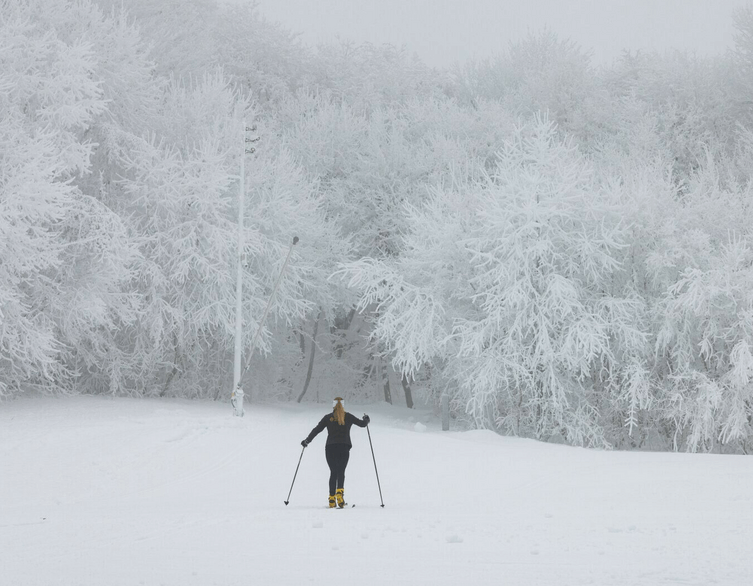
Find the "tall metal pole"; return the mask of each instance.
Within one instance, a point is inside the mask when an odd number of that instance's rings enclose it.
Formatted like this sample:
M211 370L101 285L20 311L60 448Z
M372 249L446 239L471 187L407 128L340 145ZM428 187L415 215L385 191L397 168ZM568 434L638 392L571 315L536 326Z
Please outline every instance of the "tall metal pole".
M238 215L237 271L236 282L236 304L235 327L234 370L233 388L231 400L235 416L244 416L243 403L244 393L240 386L241 372L242 337L243 330L242 323L242 292L243 270L244 230L245 169L246 139L246 130L245 119L242 121L241 148Z

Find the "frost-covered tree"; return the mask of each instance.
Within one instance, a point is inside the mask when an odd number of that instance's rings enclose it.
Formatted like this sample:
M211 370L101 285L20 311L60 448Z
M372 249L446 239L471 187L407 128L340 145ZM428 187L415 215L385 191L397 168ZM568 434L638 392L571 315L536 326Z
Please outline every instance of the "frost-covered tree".
M666 426L667 444L675 449L710 450L724 444L746 440L752 431L744 413L750 414L751 401L746 380L746 346L750 344L748 284L750 277L748 269L751 214L745 191L723 189L714 165L710 164L693 178L681 196L665 188L663 203L653 204L653 224L642 230L643 246L646 251L643 296L651 307L653 335L656 349L653 368L658 399L653 407ZM646 196L643 207L650 202Z
M749 96L753 85L753 7L749 5L736 9L733 13L734 29L735 27L733 56L736 69L738 74L735 79L736 101L736 106L740 107L740 114L746 126L751 126L751 117Z
M735 82L737 75L732 61L729 57L703 58L676 51L667 54L649 53L627 53L609 70L602 75L612 104L641 105L644 112L652 121L653 132L665 151L674 173L674 179L681 187L710 160L719 164L734 153L738 126L743 114L735 97Z
M228 344L232 339L239 158L243 143L242 114L252 115L243 87L270 81L251 82L235 67L245 62L238 50L232 60L222 52L244 44L245 25L264 24L244 11L233 21L228 12L213 6L204 22L194 10L184 14L198 26L208 26L216 52L201 57L187 40L172 53L150 53L134 23L146 24L117 7L107 16L91 2L36 1L12 3L12 10L3 13L3 87L13 88L3 103L13 115L3 119L3 163L10 181L2 199L10 205L29 189L38 195L27 199L25 217L36 228L8 247L29 245L9 283L24 273L21 289L33 318L12 329L13 304L24 305L10 285L2 290L8 301L5 331L18 342L5 345L27 359L7 359L15 374L4 378L12 386L38 379L40 370L72 374L68 380L47 378L51 386L62 385L91 392L212 394L224 384ZM265 146L247 168L245 351L250 352L250 343L293 234L307 244L297 249L261 337L257 356L286 338L285 327L319 304L327 304L337 288L325 279L348 246L322 217L311 179L305 176L273 134L265 134ZM160 64L148 60L149 55L161 58L163 68L171 54L180 75L171 80L159 77ZM275 56L274 36L253 36L253 42ZM216 63L225 59L232 74L217 72ZM22 336L35 334L35 343L26 344ZM51 184L47 192L37 188L40 183ZM256 120L264 134L265 117ZM234 42L219 41L226 32Z
M476 107L460 107L454 100L435 98L427 100L412 99L389 108L377 108L368 115L359 113L350 104L320 95L304 94L285 100L279 107L278 121L285 143L307 171L317 179L319 192L326 205L327 214L351 240L356 255L374 258L389 258L401 254L403 234L409 232L411 220L404 205L420 206L429 196L429 188L450 171L463 176L476 173L477 166L493 167L495 144L499 144L513 127L513 122L499 104L480 99ZM341 357L363 376L347 384L365 392L372 388L364 384L378 370L372 358L381 353L380 348L355 341L355 330L367 337L369 330L370 309L351 317L351 308L347 305L341 309L342 319L335 320L339 326L346 326L346 331L337 331L332 341L337 347L335 354ZM381 372L391 374L393 386L400 379L384 367ZM306 328L311 332L314 315Z
M753 307L751 262L753 258L748 242L734 236L712 256L713 264L705 270L687 268L660 305L665 317L657 342L658 350L665 354L671 369L667 382L664 416L673 424L673 448L684 447L691 451L710 451L717 446L733 442L745 446L753 431L753 394L750 389L753 372L753 357L751 350L753 331Z
M157 74L164 77L174 77L186 80L208 74L221 67L233 83L254 95L257 101L263 103L276 100L304 84L309 75L309 56L294 34L276 23L265 20L259 13L257 3L253 0L242 3L219 2L215 0L163 0L159 2L148 0L95 0L106 12L125 10L129 18L138 28L149 50L149 57L154 61Z
M709 329L704 324L738 323L744 314L744 299L718 304L720 296L704 306L695 305L699 295L735 296L730 283L740 277L739 257L726 251L747 246L750 222L750 212L745 190L725 188L716 164L711 157L699 171L680 185L673 174L671 159L662 159L659 151L648 150L625 158L622 167L606 167L621 178L618 188L624 220L629 228L623 258L622 285L640 297L645 304L644 327L649 336L651 351L645 356L649 371L646 385L625 388L625 401L638 406L630 415L639 433L628 440L623 438L624 445L649 445L655 448L703 450L741 439L745 435L744 428L736 427L733 435L723 436L719 430L724 426L729 400L718 400L722 381L727 376L732 347L745 336L738 331L729 345L712 343L719 353L716 358L727 366L709 368L703 359L702 344L705 335L711 340L723 335L713 326Z
M474 180L438 186L429 204L413 209L403 254L393 264L366 259L343 268L352 285L363 291L362 304L379 303L379 316L374 333L394 352L396 366L411 375L427 361L439 366L452 391L453 401L479 425L498 427L508 432L548 439L559 437L574 444L607 445L601 420L617 404L618 386L627 377L640 376L644 336L638 327L641 300L624 296L613 285L626 235L617 208L594 180L589 163L571 145L558 139L554 125L540 118L519 127L500 150L497 169ZM637 364L632 373L625 365Z
M40 0L5 4L0 19L0 109L4 113L0 123L0 257L0 357L0 395L34 386L57 388L69 386L77 369L88 367L105 350L102 346L103 334L121 322L133 319L133 304L120 288L129 277L129 264L134 256L122 222L96 199L82 193L75 183L90 171L94 145L86 137L96 117L105 112L107 106L95 74L97 62L90 43L40 18L48 9L64 13L72 6Z
M529 117L539 112L548 112L551 119L558 123L561 130L572 133L578 131L583 124L584 109L597 91L598 85L590 55L571 40L561 39L551 31L531 33L525 38L510 44L506 51L490 59L465 64L456 68L454 91L464 100L475 100L482 98L501 101L510 112L517 116Z
M350 42L341 42L319 45L311 63L311 87L319 93L324 93L347 104L361 115L380 109L399 106L415 99L424 99L440 95L441 85L445 80L444 76L424 64L404 47L400 48L387 44L377 46L367 43L358 45Z
M244 146L243 116L250 121L255 115L251 102L235 89L220 70L192 83L174 80L165 87L160 106L150 121L151 132L142 135L110 127L107 138L108 160L119 170L106 199L127 221L132 239L140 253L130 286L143 302L137 322L122 331L103 369L90 379L90 386L124 392L216 396L229 389L235 316L234 312L240 159ZM348 249L323 218L313 187L284 149L266 134L263 118L259 118L260 141L255 154L247 156L245 186L244 354L249 354L262 315L293 236L298 236L305 245L298 246L277 292L270 317L254 350L267 351L275 343L272 337L277 319L290 326L319 303L324 303L333 288L326 280L328 267L335 263L328 256L340 257L340 249Z

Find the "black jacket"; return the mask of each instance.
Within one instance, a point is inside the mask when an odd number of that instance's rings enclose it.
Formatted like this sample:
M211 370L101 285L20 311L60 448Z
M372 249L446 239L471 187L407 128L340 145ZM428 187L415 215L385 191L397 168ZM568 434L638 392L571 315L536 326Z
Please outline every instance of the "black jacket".
M352 447L350 436L350 427L354 424L360 427L366 427L367 422L362 420L347 412L345 412L345 425L339 425L335 419L333 413L326 414L312 430L306 439L307 442L311 442L326 426L328 433L328 437L326 443L327 446L335 444L343 444Z

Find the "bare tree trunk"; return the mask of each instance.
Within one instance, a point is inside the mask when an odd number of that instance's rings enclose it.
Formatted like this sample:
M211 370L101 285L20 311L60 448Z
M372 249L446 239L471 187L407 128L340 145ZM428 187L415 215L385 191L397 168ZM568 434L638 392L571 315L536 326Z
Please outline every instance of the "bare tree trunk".
M390 387L389 378L389 374L388 369L383 366L382 361L382 357L378 356L375 360L377 365L377 380L382 384L384 393L385 402L392 404L391 392Z
M354 318L356 311L354 306L346 317L340 328L340 340L336 344L335 353L337 358L340 359L342 356L346 344L347 336Z
M316 338L320 321L322 314L321 309L316 319L313 331L311 345L311 349L306 377L303 389L297 400L299 404L305 395L309 386L311 380L316 350Z
M401 381L402 387L404 391L406 402L407 408L412 409L414 404L413 404L411 388L406 375L401 375Z
M373 360L368 362L361 372L360 377L355 386L356 390L359 391L365 387L369 380L374 369L374 365Z
M351 324L354 317L356 313L356 308L352 307L351 311L349 313L345 323L343 327L344 331L350 329Z
M174 364L172 370L168 376L165 383L161 393L160 392L160 397L164 397L166 394L175 375L178 371L179 349L178 341L175 333L173 336L175 353L174 360Z
M442 424L442 431L449 431L450 426L449 407L449 395L445 391L441 397Z

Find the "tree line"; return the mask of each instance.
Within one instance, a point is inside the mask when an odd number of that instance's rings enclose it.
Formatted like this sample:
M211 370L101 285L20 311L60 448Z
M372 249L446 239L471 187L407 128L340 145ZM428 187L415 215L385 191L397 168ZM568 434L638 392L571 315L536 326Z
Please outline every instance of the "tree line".
M587 446L739 452L753 449L753 280L750 182L753 165L753 9L735 12L735 50L707 59L683 53L627 53L608 66L595 66L587 50L546 30L531 34L490 58L439 70L425 66L405 48L337 43L307 48L289 31L264 19L255 5L230 6L209 1L3 0L0 24L0 398L30 391L225 398L231 389L240 157L247 155L243 263L245 353L261 326L247 387L252 400L316 400L334 386L349 399L439 403L445 396L458 422L520 436ZM293 236L300 237L265 325L258 323ZM260 139L253 154L242 153L247 123Z

